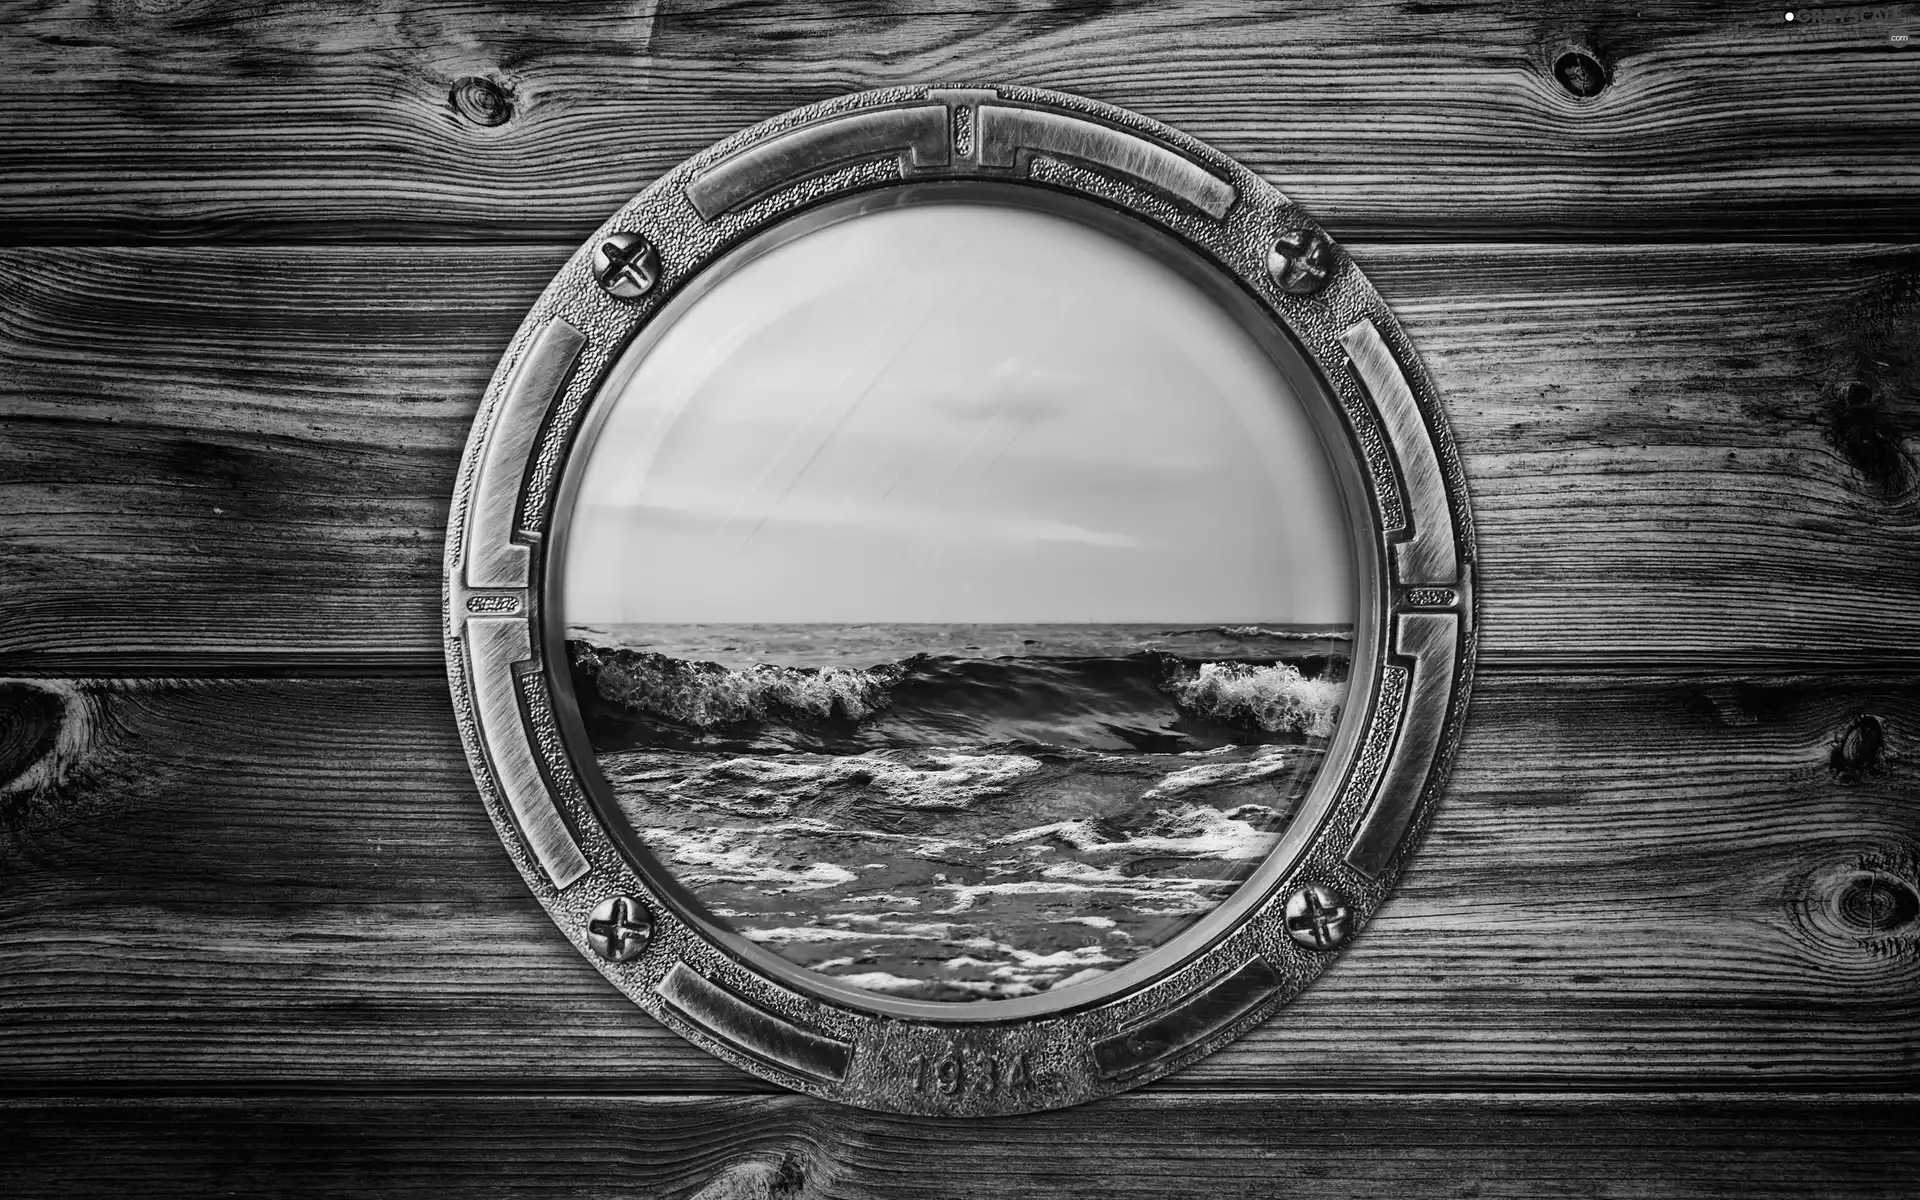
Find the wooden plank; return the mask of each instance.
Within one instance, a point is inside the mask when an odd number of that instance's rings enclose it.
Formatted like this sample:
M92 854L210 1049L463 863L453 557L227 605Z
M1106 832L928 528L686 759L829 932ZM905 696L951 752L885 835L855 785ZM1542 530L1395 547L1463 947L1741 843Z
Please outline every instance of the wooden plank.
M1914 1087L1920 1070L1920 677L1568 677L1503 674L1482 680L1452 787L1407 878L1373 925L1303 997L1262 1029L1174 1078L1173 1087ZM485 818L455 743L445 690L425 680L233 682L19 682L3 686L0 849L0 1075L14 1088L366 1085L731 1090L763 1087L656 1027L575 954L524 889Z
M1910 1097L1354 1095L1349 1093L1198 1095L1164 1092L1118 1098L1083 1110L969 1123L892 1117L793 1097L611 1095L202 1099L0 1103L0 1130L9 1135L10 1194L21 1198L135 1193L142 1196L408 1194L605 1196L609 1193L719 1200L888 1197L1303 1197L1320 1200L1388 1195L1497 1197L1910 1197L1920 1151L1911 1135L1919 1105Z
M579 239L633 193L685 156L752 122L850 90L930 80L1004 80L1082 93L1135 109L1209 141L1269 176L1344 237L1778 238L1796 241L1910 236L1920 209L1920 147L1910 121L1920 93L1912 46L1888 38L1920 27L1911 5L1821 10L1788 24L1780 10L1698 3L1570 12L1548 5L1342 3L1254 6L1220 0L1141 6L935 0L759 5L669 0L613 8L584 0L515 12L447 2L371 12L317 2L225 7L22 0L0 29L7 121L0 131L0 238L44 243L198 239ZM1584 100L1555 77L1556 62L1583 46L1610 82Z
M0 670L85 674L439 668L438 608L445 508L476 401L514 327L566 254L562 248L221 248L0 250L0 516ZM1920 638L1914 439L1920 432L1920 257L1902 247L1364 246L1353 252L1403 317L1449 405L1478 513L1485 662L1869 664L1910 657Z

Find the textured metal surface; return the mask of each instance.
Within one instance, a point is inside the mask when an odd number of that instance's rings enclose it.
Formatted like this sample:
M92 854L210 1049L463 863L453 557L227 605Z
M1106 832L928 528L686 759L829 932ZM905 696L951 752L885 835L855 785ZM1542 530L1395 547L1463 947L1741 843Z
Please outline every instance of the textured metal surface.
M1189 997L1161 1010L1148 1021L1094 1044L1094 1058L1102 1078L1118 1078L1149 1067L1170 1055L1202 1041L1248 1013L1280 987L1283 978L1262 958L1254 958Z
M1472 654L1471 520L1458 457L1419 359L1379 297L1309 215L1232 159L1148 119L1085 99L1023 88L894 88L826 101L744 131L674 169L621 210L564 267L512 342L477 417L449 515L446 638L454 713L496 830L555 923L617 987L677 1032L722 1059L790 1088L886 1111L971 1116L1049 1109L1114 1093L1175 1070L1240 1035L1299 993L1335 956L1335 931L1354 940L1387 894L1429 813L1463 721ZM757 237L800 228L850 202L885 204L932 186L945 198L1013 189L1060 213L1163 242L1302 371L1294 380L1329 442L1351 493L1365 586L1348 708L1320 774L1280 844L1236 893L1176 942L1078 992L972 1005L885 1002L792 967L710 921L626 835L582 740L565 672L540 659L555 646L540 560L565 536L567 463L619 354L684 292L690 304ZM617 234L640 234L658 253L658 278L641 296L617 299L600 286L594 252ZM1339 894L1345 921L1311 921L1319 949L1288 924L1288 900L1311 886ZM651 936L599 948L594 919L644 911ZM517 548L521 564L468 577L469 546ZM1284 244L1300 256L1276 276L1272 255ZM495 480L518 491L503 508Z
M466 621L470 671L479 718L487 733L487 759L517 825L538 862L556 887L566 888L587 873L588 866L549 793L529 745L512 668L531 659L532 647L526 620L515 618L485 617Z
M1456 663L1460 657L1459 620L1456 614L1419 612L1399 614L1393 652L1412 660L1407 711L1378 788L1346 860L1371 878L1382 875L1414 816L1437 755L1448 716Z
M523 478L535 436L551 404L563 386L586 339L579 330L558 319L544 326L527 352L487 435L466 536L466 578L469 588L526 587L529 581L530 549L515 540L516 516L521 500Z
M1138 182L1153 191L1164 193L1216 219L1224 216L1237 196L1232 184L1165 146L1124 131L1058 112L1029 108L1014 108L995 104L976 107L978 157L983 166L1013 168L1019 151L1049 155L1085 163Z
M948 109L943 105L923 105L870 112L797 129L746 149L698 176L686 187L686 195L703 218L711 220L789 184L849 162L904 155L912 166L930 166L947 161Z
M824 1081L837 1082L845 1076L853 1048L848 1043L824 1036L774 1014L702 976L682 962L674 965L656 989L681 1017L753 1056Z
M1408 504L1409 539L1393 546L1396 580L1409 585L1449 585L1460 578L1460 560L1446 486L1437 455L1409 383L1371 319L1362 319L1343 332L1342 343L1380 413L1400 472L1401 485Z

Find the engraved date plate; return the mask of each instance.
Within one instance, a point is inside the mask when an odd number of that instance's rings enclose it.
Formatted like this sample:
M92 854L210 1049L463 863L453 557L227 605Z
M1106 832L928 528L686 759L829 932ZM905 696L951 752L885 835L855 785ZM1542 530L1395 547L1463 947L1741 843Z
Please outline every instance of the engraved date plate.
M455 708L480 792L508 850L563 932L649 1014L717 1056L786 1087L890 1112L988 1116L1064 1106L1137 1086L1210 1052L1274 1014L1350 942L1386 897L1436 800L1465 710L1473 647L1472 540L1466 490L1442 411L1406 335L1336 243L1272 187L1218 152L1142 117L1073 96L1004 88L892 88L813 105L741 133L671 171L612 218L565 266L514 339L475 419L449 521L445 637Z

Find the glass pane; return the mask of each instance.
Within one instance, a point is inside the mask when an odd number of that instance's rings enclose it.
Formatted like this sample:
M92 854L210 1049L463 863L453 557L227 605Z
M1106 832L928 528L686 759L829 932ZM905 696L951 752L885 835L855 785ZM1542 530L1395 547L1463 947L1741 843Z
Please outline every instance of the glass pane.
M1355 608L1350 532L1332 469L1302 401L1252 334L1187 275L1136 245L1064 215L998 204L941 202L869 212L804 233L749 257L627 355L578 471L559 582L572 678L595 756L620 806L654 856L716 916L763 949L858 988L925 1001L977 1001L1079 987L1163 944L1221 902L1272 848L1319 767L1344 697Z

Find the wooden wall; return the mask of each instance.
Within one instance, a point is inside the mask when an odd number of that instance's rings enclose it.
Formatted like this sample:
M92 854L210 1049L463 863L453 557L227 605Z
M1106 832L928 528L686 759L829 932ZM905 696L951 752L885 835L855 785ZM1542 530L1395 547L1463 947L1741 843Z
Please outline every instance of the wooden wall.
M1036 0L281 3L35 0L0 13L0 781L0 1193L325 1194L349 1190L723 1197L1889 1195L1920 1190L1920 416L1920 40L1920 9L1691 3L1040 3ZM1084 1109L974 1124L877 1116L771 1090L657 1027L581 961L526 892L483 815L452 726L436 631L445 507L475 402L519 318L575 244L666 167L744 124L851 89L922 80L1011 81L1087 94L1171 123L1261 170L1342 239L1409 328L1451 411L1478 518L1484 639L1479 684L1453 784L1422 852L1384 913L1302 1000L1242 1042L1157 1085ZM1553 69L1569 48L1592 56L1607 86L1581 99Z

